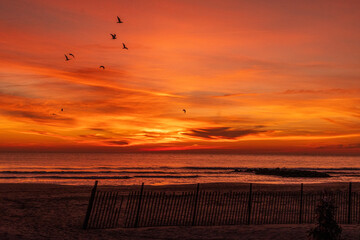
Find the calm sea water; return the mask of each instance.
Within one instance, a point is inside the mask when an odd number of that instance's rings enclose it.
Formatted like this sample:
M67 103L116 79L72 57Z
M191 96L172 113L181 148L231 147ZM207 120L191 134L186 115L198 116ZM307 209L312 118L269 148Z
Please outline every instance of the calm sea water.
M0 153L0 182L7 183L48 183L92 185L96 179L103 185L129 185L145 183L154 185L221 182L281 183L310 183L333 182L360 182L360 157L356 156L294 156L272 155L236 155L206 154L120 154L86 153ZM285 178L274 176L263 176L245 172L235 172L234 169L258 168L274 168L276 167L321 171L329 173L332 177L324 179L318 178Z

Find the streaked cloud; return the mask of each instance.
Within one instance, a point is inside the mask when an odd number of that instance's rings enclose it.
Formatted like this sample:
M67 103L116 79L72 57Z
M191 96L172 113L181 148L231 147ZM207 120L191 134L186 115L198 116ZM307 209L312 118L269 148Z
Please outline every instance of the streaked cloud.
M236 139L244 136L256 134L264 131L252 129L234 129L227 127L218 127L214 128L207 128L193 129L187 132L183 133L183 134L187 135L201 138L206 139Z
M359 142L360 94L360 46L360 4L356 1L267 1L210 0L205 2L185 0L136 0L132 1L106 0L100 4L96 1L3 0L0 4L0 128L7 136L0 138L0 149L32 149L43 150L75 149L82 151L159 151L270 152L308 152L360 153L356 146ZM75 53L75 59L65 62L64 54ZM109 33L118 33L118 41L111 40ZM122 16L124 24L116 24L116 15ZM128 51L122 50L122 41L129 47ZM98 69L103 64L106 70Z

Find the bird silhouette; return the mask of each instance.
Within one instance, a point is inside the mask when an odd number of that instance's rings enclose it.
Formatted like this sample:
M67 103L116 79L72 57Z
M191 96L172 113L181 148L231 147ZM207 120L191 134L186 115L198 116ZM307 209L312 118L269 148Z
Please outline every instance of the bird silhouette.
M65 56L65 61L69 61L70 60L66 54L64 54Z
M122 43L123 45L123 49L129 50L128 49L124 43Z
M118 22L116 23L123 23L117 15L117 18Z
M110 34L112 37L112 39L116 39L116 34Z
M61 108L62 113L63 112L63 108Z
M105 67L101 65L100 68L103 68L101 69L105 70Z
M185 109L181 110L186 114L186 110Z
M69 56L72 56L74 58L76 57L71 53L69 53Z

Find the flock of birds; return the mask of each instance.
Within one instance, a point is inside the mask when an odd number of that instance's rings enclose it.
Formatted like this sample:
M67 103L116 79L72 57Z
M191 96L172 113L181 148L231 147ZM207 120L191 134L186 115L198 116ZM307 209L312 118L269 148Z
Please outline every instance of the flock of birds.
M75 59L75 58L74 54L70 53L66 54L64 54L65 56L65 61L69 61L70 60ZM112 40L116 40L117 39L117 35L114 33L110 33L110 35ZM123 20L122 22L119 16L117 16L117 23L123 23ZM127 45L126 47L125 43L122 43L123 47L123 49L128 50ZM99 69L105 70L105 66L102 65L98 67L101 68ZM186 109L181 110L186 114ZM61 112L63 112L63 108L62 107ZM57 115L55 114L53 113L53 115Z
M70 60L75 59L75 58L74 54L70 53L67 54L69 55L65 54L64 53L65 57L65 61L69 61ZM111 36L113 40L116 40L117 39L117 35L114 33L110 33ZM117 16L117 23L124 23L121 20L119 16ZM125 44L126 43L122 43L123 47L123 49L128 50L128 49ZM102 69L105 70L105 66L101 65L101 66L98 67Z

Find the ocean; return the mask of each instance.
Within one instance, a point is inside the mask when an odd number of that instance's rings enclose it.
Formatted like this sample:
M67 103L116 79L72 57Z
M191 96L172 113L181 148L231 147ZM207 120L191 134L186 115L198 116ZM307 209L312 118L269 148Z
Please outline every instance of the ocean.
M158 154L152 153L122 154L106 153L0 153L0 183L50 183L70 185L91 185L98 179L100 185L131 185L144 183L148 185L185 184L221 182L236 182L277 184L302 183L347 182L360 182L360 156L315 156L271 155L240 155L218 154L168 154L162 153ZM329 173L331 178L286 178L275 176L257 175L253 173L243 171L249 168L278 168L284 168L319 171ZM235 173L235 169L241 170Z

